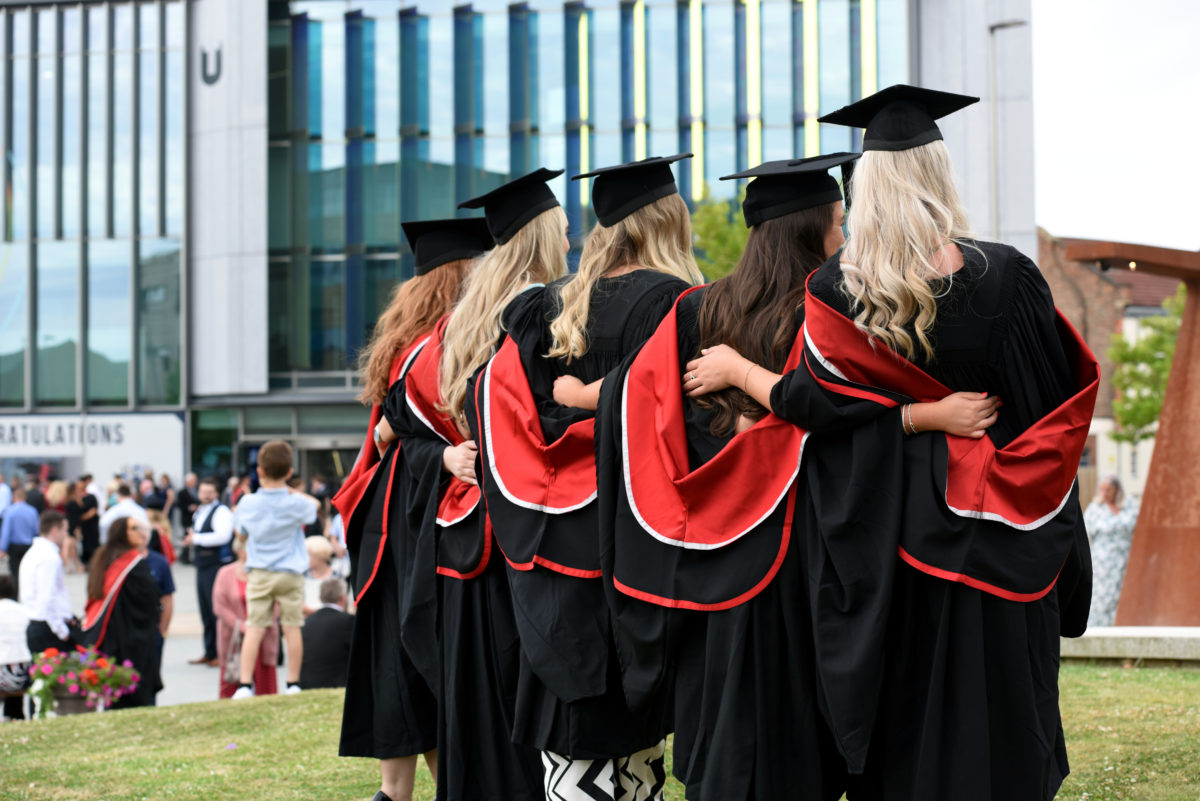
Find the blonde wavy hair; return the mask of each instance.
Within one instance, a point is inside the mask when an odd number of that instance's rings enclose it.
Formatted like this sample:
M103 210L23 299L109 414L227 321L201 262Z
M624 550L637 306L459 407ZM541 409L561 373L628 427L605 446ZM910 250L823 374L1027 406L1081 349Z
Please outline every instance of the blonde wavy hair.
M563 275L566 270L564 247L566 216L560 205L541 213L520 229L512 239L488 252L466 280L461 299L455 307L444 334L439 373L442 401L438 408L457 420L463 411L468 379L494 354L497 339L501 331L501 315L510 302L531 283L546 283Z
M577 274L561 288L561 309L550 325L552 344L547 356L564 359L567 363L584 355L588 348L586 334L592 290L598 280L610 270L628 265L635 265L677 277L694 285L704 281L692 253L692 232L688 208L679 193L673 193L641 208L611 226L596 225L585 240Z
M847 218L850 234L841 256L844 290L851 300L856 327L912 360L919 352L929 359L934 355L928 334L936 319L936 294L928 282L941 276L930 259L947 241L978 249L966 240L975 239L956 187L949 152L941 140L902 151L866 151L858 162L851 179L852 205ZM915 339L905 327L915 319Z

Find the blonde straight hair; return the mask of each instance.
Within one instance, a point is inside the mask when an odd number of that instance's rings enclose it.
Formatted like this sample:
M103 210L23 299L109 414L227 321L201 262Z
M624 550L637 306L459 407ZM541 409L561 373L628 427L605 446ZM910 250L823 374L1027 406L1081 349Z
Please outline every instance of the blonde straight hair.
M928 334L936 319L936 296L929 283L941 275L931 262L931 256L950 240L963 247L976 247L963 241L975 238L956 187L949 152L941 140L902 151L866 151L858 162L851 178L852 205L847 218L850 234L841 256L844 290L851 300L856 327L911 360L920 352L926 358L934 357ZM915 319L915 340L905 327Z
M531 283L546 283L563 275L566 270L564 247L565 229L565 213L559 205L534 217L508 241L485 254L466 280L461 299L455 307L444 334L439 373L442 402L439 409L457 420L463 411L468 379L493 355L501 329L501 315L510 302Z
M692 253L692 232L688 207L677 192L644 206L611 226L595 225L585 242L577 274L561 288L561 310L550 326L552 345L547 356L564 359L568 363L584 355L588 348L586 334L592 290L598 280L610 270L628 265L635 265L677 277L694 285L704 281Z

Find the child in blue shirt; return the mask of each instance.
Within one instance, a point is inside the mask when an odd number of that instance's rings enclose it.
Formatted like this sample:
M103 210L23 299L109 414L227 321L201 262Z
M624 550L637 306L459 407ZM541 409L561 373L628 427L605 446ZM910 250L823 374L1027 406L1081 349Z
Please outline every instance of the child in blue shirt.
M246 541L246 567L248 576L246 589L247 625L241 651L240 684L233 699L247 698L254 694L251 685L260 647L277 602L287 649L288 679L286 693L293 694L300 691L299 678L303 655L301 629L303 622L304 573L309 564L302 528L316 520L319 506L317 499L288 487L286 482L292 474L293 452L286 442L276 440L267 443L259 449L257 471L260 481L260 490L241 499L234 513L234 531Z

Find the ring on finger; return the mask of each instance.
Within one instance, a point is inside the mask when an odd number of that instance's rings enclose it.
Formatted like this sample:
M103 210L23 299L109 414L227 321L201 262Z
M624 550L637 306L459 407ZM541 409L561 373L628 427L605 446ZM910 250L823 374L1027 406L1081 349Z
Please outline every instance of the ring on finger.
M691 371L689 375L691 381L695 381L696 379L696 375L694 371Z

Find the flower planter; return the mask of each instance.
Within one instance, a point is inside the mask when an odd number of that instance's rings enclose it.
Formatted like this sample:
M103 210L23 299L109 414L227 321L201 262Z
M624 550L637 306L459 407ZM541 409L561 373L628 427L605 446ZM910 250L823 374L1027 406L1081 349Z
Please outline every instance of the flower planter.
M53 712L58 716L72 715L81 714L94 711L86 706L86 698L81 695L55 692L54 696L55 704Z

